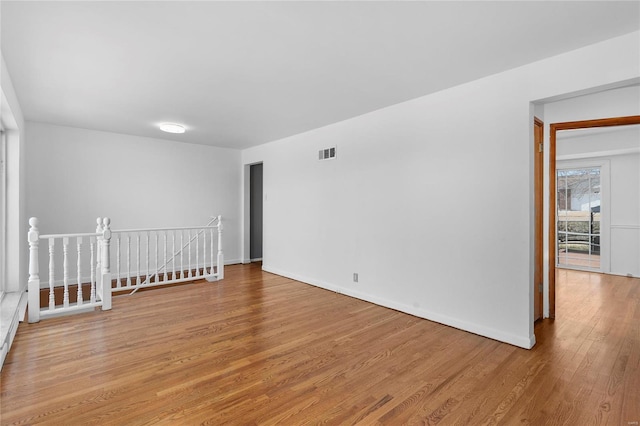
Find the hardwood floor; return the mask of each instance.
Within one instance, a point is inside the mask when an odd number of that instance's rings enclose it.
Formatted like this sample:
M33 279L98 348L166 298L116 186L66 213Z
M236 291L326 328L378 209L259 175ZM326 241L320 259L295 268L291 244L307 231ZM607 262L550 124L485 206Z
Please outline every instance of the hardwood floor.
M637 425L640 420L640 280L558 269L557 318L536 324L537 346L528 351L264 272L256 264L227 267L225 280L139 292L114 298L113 311L91 313L21 325L1 375L1 424L109 425L276 424L424 424L465 425L498 424Z

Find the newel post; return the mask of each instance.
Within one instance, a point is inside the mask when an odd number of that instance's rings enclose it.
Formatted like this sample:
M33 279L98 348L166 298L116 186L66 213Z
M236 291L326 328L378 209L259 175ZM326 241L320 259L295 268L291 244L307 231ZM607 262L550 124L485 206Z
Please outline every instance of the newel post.
M38 220L36 217L31 217L29 221L30 228L28 232L29 252L30 250L29 263L28 298L28 319L29 323L39 322L40 312L40 280L39 275L38 252L39 239Z
M102 310L110 310L112 302L112 288L110 266L110 241L111 237L110 220L107 216L103 220L103 227L101 240L102 246L100 256L101 277L102 303Z
M217 266L217 279L220 280L224 278L224 256L222 247L222 243L223 237L222 239L223 229L222 217L220 214L218 217L218 243Z
M101 289L101 281L102 277L101 272L101 263L102 241L102 235L98 235L96 238L96 262L95 266L96 284L97 289ZM96 234L102 234L103 232L102 218L98 217L96 220L97 225L96 228Z

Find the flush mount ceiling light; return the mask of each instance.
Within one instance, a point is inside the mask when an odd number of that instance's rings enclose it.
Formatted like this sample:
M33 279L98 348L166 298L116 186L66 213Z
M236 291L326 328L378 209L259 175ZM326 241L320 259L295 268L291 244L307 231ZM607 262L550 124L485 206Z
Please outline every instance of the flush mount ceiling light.
M185 131L185 127L182 125L174 123L161 123L159 127L162 131L170 133L177 133L177 134L186 132Z

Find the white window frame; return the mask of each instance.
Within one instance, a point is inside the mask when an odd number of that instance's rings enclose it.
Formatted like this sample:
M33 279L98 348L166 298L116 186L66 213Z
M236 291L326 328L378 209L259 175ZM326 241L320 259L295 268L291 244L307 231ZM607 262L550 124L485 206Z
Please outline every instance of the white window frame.
M7 233L7 225L6 221L7 217L6 211L7 205L7 181L6 177L7 173L7 152L6 133L3 127L0 124L0 302L2 299L6 291L7 272L6 269L7 241L6 237Z

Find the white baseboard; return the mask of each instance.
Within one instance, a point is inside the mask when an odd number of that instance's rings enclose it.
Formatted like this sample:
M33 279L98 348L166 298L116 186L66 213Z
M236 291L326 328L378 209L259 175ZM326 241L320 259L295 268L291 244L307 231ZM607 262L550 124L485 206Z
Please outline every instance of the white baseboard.
M455 318L432 312L424 309L411 306L391 300L385 299L361 292L338 286L319 280L295 274L263 264L262 269L267 272L293 279L298 281L342 294L412 315L479 335L526 349L531 349L535 344L535 334L525 338L488 327L482 326Z

